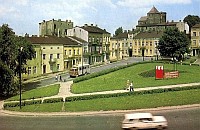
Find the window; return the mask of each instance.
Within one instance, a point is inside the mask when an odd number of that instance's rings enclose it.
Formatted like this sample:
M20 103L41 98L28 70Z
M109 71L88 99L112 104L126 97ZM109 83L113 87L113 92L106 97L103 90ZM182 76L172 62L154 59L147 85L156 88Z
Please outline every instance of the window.
M135 46L137 46L137 42L135 42Z
M74 50L73 53L75 56L76 52L75 54L76 50Z
M59 49L59 47L56 48Z
M60 59L60 54L57 54L57 59Z
M124 43L122 43L122 47L124 47Z
M132 47L132 43L130 43L130 47Z
M128 43L127 44L126 42L125 47L128 47Z
M57 70L60 70L60 64L57 64Z
M31 73L31 67L28 67L28 75L32 74Z
M150 42L150 46L152 46L152 42Z
M196 36L196 32L193 32L193 36Z
M50 48L53 49L53 47Z
M196 40L193 40L193 45L196 46Z
M50 59L53 59L53 54L50 54Z
M65 52L65 55L67 55L67 50L63 51Z
M69 50L69 55L71 55L71 50Z
M45 49L45 47L42 48Z
M35 65L33 68L33 74L36 74L37 72L37 67Z
M37 58L37 52L35 50L34 57L35 58Z
M91 38L90 36L88 41L91 42Z
M46 58L46 54L43 54L43 60L47 59Z

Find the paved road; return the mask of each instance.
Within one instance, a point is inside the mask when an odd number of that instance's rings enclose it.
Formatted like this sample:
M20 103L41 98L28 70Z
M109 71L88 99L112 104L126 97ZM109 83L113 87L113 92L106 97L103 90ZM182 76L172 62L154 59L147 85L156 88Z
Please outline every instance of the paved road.
M25 116L27 117L19 116L21 117L13 116L0 116L0 130L121 130L121 122L123 119L124 113L116 113L114 114L93 115L89 116L38 116L40 117L34 116ZM144 112L151 112L155 115L164 115L168 121L168 126L169 124L168 130L198 130L200 127L200 108L198 107L196 108L189 108L181 109L167 110L157 111L147 110Z

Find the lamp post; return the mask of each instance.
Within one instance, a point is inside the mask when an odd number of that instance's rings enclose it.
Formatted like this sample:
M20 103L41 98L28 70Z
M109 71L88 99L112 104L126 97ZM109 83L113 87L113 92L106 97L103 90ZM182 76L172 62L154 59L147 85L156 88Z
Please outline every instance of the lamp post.
M21 66L22 62L21 64L22 60L21 62L22 54L23 47L20 47L19 53L20 52L19 65L19 83L20 87L19 85L20 93L20 110L22 105L21 96L22 98L21 94L22 96L22 90L20 89L22 89L21 76Z
M82 76L83 74L83 49L84 45L83 47L84 43L82 43L82 56L81 54L82 60Z

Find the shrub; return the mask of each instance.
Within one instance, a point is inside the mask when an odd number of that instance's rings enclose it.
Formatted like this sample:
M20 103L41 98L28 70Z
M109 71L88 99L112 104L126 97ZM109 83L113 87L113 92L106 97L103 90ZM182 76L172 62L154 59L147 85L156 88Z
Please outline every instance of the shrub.
M44 98L43 103L52 103L63 102L63 98L52 98L50 99L45 99Z
M83 100L88 100L102 98L106 98L117 97L124 96L137 95L152 94L157 93L161 93L173 91L191 90L192 89L200 89L200 86L190 86L188 87L182 87L170 88L162 89L146 90L142 91L128 92L122 93L108 94L94 95L78 96L70 97L66 97L65 101L68 102L78 101Z
M24 101L25 105L30 105L37 104L41 104L42 102L42 100L32 100L28 101Z

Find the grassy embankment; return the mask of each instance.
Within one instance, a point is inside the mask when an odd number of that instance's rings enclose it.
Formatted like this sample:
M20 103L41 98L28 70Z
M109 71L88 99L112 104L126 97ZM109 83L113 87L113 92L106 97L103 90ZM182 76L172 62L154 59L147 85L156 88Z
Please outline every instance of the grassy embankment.
M200 67L198 66L183 65L177 64L177 69L180 73L180 77L175 79L173 79L155 80L155 66L158 65L163 65L166 72L167 71L172 71L174 70L174 66L173 64L155 63L148 63L146 64L140 64L120 70L101 76L84 81L77 83L73 84L72 88L72 92L75 93L84 93L102 91L117 90L124 89L127 80L133 81L134 87L137 88L151 87L167 85L178 84L188 83L195 82L199 82L199 79Z

